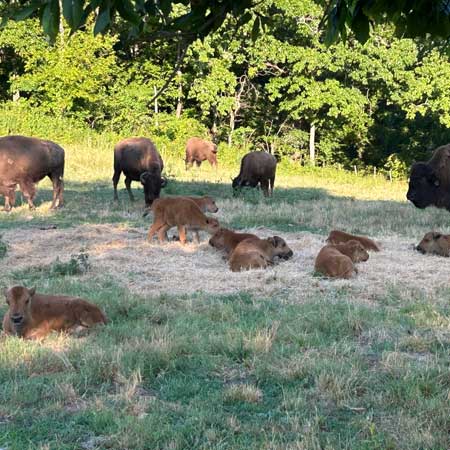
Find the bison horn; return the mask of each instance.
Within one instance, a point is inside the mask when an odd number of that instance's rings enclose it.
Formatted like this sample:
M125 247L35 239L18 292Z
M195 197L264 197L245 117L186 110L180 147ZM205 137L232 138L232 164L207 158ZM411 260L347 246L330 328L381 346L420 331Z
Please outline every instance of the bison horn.
M164 188L167 184L167 179L165 177L161 177L161 187Z
M147 177L150 175L149 172L143 172L140 176L140 180L142 184L144 184Z

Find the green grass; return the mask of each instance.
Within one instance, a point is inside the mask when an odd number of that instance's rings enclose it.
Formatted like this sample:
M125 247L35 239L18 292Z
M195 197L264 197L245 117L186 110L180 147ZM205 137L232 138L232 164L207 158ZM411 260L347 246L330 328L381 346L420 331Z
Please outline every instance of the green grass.
M449 364L450 336L449 287L440 287L431 291L412 290L403 284L389 285L366 300L357 289L342 286L299 292L298 301L287 301L283 289L269 298L250 291L229 295L214 295L202 292L192 295L161 295L157 290L133 295L121 282L120 267L115 278L95 271L87 258L77 254L67 262L60 261L23 270L1 266L0 283L34 285L39 292L62 293L88 298L104 309L110 320L109 325L95 329L82 338L55 334L40 343L0 337L0 448L11 450L41 449L281 449L446 449L450 447ZM217 173L206 166L186 173L181 164L166 158L171 181L165 193L210 194L218 200L221 221L239 229L262 225L278 231L310 231L324 235L330 227L344 226L349 230L383 236L404 236L412 239L431 228L448 229L448 212L433 210L418 211L404 201L405 183L390 183L380 178L364 178L342 172L283 168L278 175L274 199L265 199L255 190L234 199L228 181L237 167L220 168ZM50 184L41 183L37 211L28 211L24 205L1 217L0 228L26 235L30 227L52 224L64 229L81 224L111 223L145 228L149 221L142 218L143 196L136 186L137 203L131 205L124 190L117 205L112 204L110 149L69 149L66 182L66 208L57 212L49 212ZM7 308L1 303L0 314Z

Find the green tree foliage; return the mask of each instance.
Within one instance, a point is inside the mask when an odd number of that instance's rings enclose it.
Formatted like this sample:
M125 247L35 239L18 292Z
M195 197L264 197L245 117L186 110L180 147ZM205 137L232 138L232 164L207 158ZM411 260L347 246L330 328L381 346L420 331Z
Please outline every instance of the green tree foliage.
M208 135L208 129L218 141L248 149L262 148L299 161L308 161L310 137L314 134L316 159L319 164L339 164L347 167L371 165L390 171L392 176L404 173L405 165L426 157L432 148L450 141L450 66L447 47L437 40L397 37L395 26L388 24L377 27L364 44L351 37L345 42L326 46L320 35L321 22L326 10L315 0L262 0L242 16L227 15L218 28L188 45L177 33L149 42L149 34L130 33L128 22L117 16L107 33L94 35L94 18L88 19L84 30L70 34L68 23L61 21L58 26L63 30L53 44L48 41L37 18L8 23L0 32L0 100L6 113L19 110L10 105L20 104L24 111L35 109L59 120L67 119L101 132L110 131L124 136L138 133L159 137L163 143L177 140L181 149L188 135ZM193 2L167 2L172 4L168 14L173 21L193 11ZM154 96L163 86L167 87L155 101Z

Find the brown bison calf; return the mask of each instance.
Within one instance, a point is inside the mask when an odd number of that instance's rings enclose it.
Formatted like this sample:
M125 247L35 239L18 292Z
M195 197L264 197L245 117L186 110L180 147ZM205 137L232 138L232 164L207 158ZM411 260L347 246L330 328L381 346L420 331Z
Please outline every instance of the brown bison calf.
M380 249L378 245L372 240L366 237L362 236L353 235L339 230L334 230L330 232L330 233L326 241L330 244L340 244L345 243L351 240L355 240L361 243L366 250L370 250L378 252Z
M419 251L424 254L434 254L446 257L450 257L450 235L445 235L438 232L427 232L416 248Z
M266 239L252 238L246 239L240 242L231 253L229 261L230 269L234 272L256 268L265 268L273 263L276 256L283 259L288 259L293 256L293 252L282 238L278 236L274 236Z
M15 286L4 291L7 303L9 307L3 319L3 329L6 334L14 335L29 339L39 339L45 337L52 331L73 331L79 327L90 327L97 323L106 323L107 319L98 307L82 299L64 296L53 296L36 294L34 288L30 289L20 286Z
M369 255L361 243L355 240L351 240L343 244L327 245L322 248L318 254L315 261L315 271L328 277L350 279L357 270L354 263L368 260Z
M217 167L217 145L209 141L196 137L192 137L187 141L185 155L185 166L186 170L190 167L195 163L199 167L203 161L208 160L212 167Z
M167 240L166 232L173 227L177 225L181 244L186 244L186 229L193 230L198 240L198 230L204 230L213 235L219 228L219 223L217 219L206 216L195 202L186 198L168 197L155 200L152 206L152 210L154 214L153 223L149 230L147 239L150 241L156 232L161 243Z
M210 245L218 250L224 251L227 257L228 257L238 244L242 241L249 238L254 238L259 239L256 235L248 233L238 233L228 229L224 228L220 228L209 240L209 245Z

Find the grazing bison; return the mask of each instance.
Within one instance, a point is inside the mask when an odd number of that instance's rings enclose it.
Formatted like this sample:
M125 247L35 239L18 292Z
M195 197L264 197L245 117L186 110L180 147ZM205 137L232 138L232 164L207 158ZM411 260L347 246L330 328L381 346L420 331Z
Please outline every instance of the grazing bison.
M334 230L330 232L330 233L326 241L327 243L332 244L338 244L345 243L351 240L355 240L361 243L363 247L367 250L371 250L376 252L381 251L379 247L374 241L369 238L362 236L353 235L339 230Z
M223 251L227 257L228 257L238 244L245 239L254 238L259 239L256 235L248 233L238 233L228 229L224 228L220 228L209 240L209 245L210 245L218 250Z
M6 334L14 335L28 339L39 339L45 337L52 331L75 331L80 327L88 328L98 323L106 323L107 319L98 307L82 299L64 296L37 295L34 288L30 289L20 286L15 286L4 291L7 303L9 307L3 319L3 329Z
M238 244L232 252L229 259L229 268L234 272L256 268L265 268L273 264L276 257L284 259L288 259L293 256L293 252L282 238L278 236L274 236L266 239L252 238L245 239Z
M242 159L239 175L232 180L232 188L236 191L241 188L246 186L255 187L260 184L265 196L272 195L274 185L277 161L275 157L267 152L257 151L246 154Z
M324 246L319 252L315 261L315 271L327 277L348 279L352 277L354 273L358 273L354 263L368 260L369 255L361 243L355 240L351 240L343 244L329 245Z
M427 232L423 238L417 246L416 249L417 250L424 254L435 254L440 256L449 257L450 255L450 235L445 235L438 232Z
M21 136L7 136L0 138L0 195L5 196L5 210L9 211L15 203L15 189L18 184L31 209L35 209L34 200L36 193L35 184L47 176L53 181L53 192L52 209L63 206L63 190L64 160L65 154L64 149L55 143L50 141Z
M434 206L440 208L444 208L450 211L450 144L436 148L430 160L426 162L417 162L411 167L409 184L409 188L407 194L407 199L413 203L415 207L423 209L429 206Z
M167 240L166 232L172 227L177 226L179 234L180 242L184 245L186 242L186 230L188 229L193 231L204 230L213 235L219 228L219 223L217 219L206 216L204 214L195 202L189 199L173 197L166 197L155 200L152 206L152 210L154 214L153 223L149 230L147 239L150 241L156 232L161 243ZM195 234L198 240L198 233Z
M113 177L114 195L114 200L118 200L117 187L120 177L122 171L125 176L125 185L131 201L135 201L131 189L131 181L140 181L144 188L145 205L150 206L155 199L159 198L161 189L166 185L166 179L161 176L164 167L162 159L152 141L146 138L128 138L119 142L114 149L114 173Z
M185 162L185 166L186 170L194 164L194 161L198 167L203 161L208 160L212 167L217 167L217 145L213 143L197 137L193 137L188 140L186 145Z

